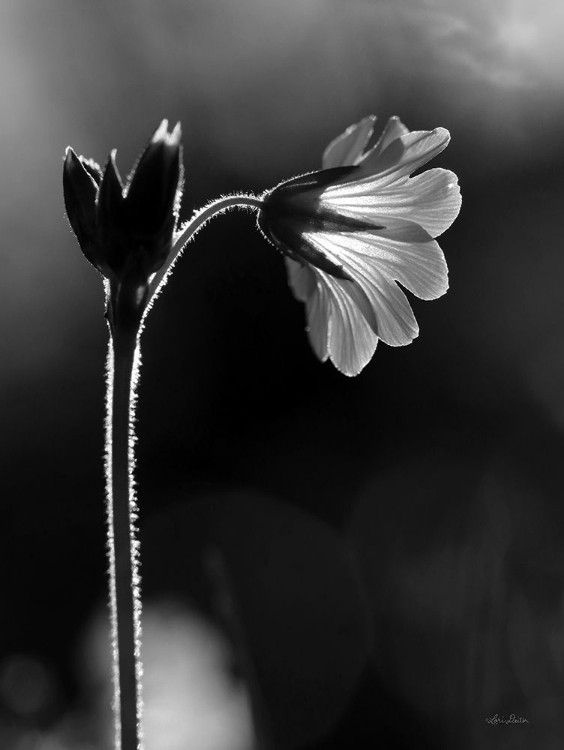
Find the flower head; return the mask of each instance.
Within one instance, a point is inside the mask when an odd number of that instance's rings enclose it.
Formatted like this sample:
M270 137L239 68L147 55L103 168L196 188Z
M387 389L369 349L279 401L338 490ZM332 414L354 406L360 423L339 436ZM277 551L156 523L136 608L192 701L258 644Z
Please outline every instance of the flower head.
M418 326L408 301L397 282L421 299L434 299L444 294L448 287L448 271L442 251L435 239L451 225L460 210L461 198L456 176L451 171L435 168L413 177L409 176L443 150L451 139L448 131L440 127L432 131L409 131L397 117L391 118L376 144L367 149L376 117L370 116L349 128L329 145L323 155L322 170L284 182L263 195L257 224L265 235L284 255L291 287L296 298L305 303L309 338L315 353L324 362L328 357L339 370L348 375L357 375L372 357L379 339L392 346L408 345L418 334Z
M151 138L125 183L121 179L115 161L115 150L110 153L103 171L94 161L76 155L72 148L67 149L63 171L63 186L66 211L71 226L86 257L109 281L115 299L121 295L120 304L129 305L141 312L146 301L149 278L163 266L171 250L182 186L181 131L179 123L169 134L167 120L163 121Z

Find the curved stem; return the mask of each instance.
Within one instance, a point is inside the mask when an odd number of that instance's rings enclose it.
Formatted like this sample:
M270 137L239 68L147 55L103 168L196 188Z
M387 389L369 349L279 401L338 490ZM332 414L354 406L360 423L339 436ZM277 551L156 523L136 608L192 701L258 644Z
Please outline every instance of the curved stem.
M140 657L141 629L141 610L139 564L139 542L135 539L137 512L134 484L134 438L133 431L135 395L139 364L139 338L142 321L132 324L132 319L117 314L120 308L118 297L112 294L111 285L106 286L110 340L108 358L106 435L106 475L110 602L112 634L115 732L115 750L142 750L142 698L141 687L142 667ZM263 203L258 199L244 194L217 200L197 212L176 238L167 265L156 274L151 283L148 298L149 303L165 280L182 248L207 221L215 215L237 206L260 209ZM142 318L151 306L147 304Z
M138 566L138 543L135 539L135 521L137 517L133 475L134 455L133 417L139 360L138 333L136 329L116 330L110 338L108 357L106 440L106 473L110 601L112 633L115 731L115 750L139 750L141 746L141 680L140 643L141 629L140 620L141 608Z
M142 698L141 687L142 667L140 657L141 629L141 610L139 564L139 544L135 537L137 513L133 474L134 464L134 438L133 431L135 394L139 365L139 337L143 322L122 314L119 295L121 287L112 293L111 285L107 284L107 316L111 333L108 357L106 438L106 475L110 602L112 633L115 728L115 750L142 750ZM211 217L235 207L259 209L263 206L259 199L246 195L235 195L215 201L194 214L175 239L168 264L153 277L142 319L146 314L156 293L165 281L183 247Z
M238 194L215 200L194 213L188 223L184 225L175 239L169 256L169 260L155 275L150 283L149 300L146 311L148 311L155 296L166 281L168 276L181 252L184 247L203 226L214 216L236 207L248 208L258 210L262 208L263 202L258 198L245 194Z
M243 207L247 208L260 209L263 204L261 200L249 195L240 194L218 199L209 204L195 213L191 220L185 225L176 239L171 253L175 255L192 237L205 223L215 215L235 207Z

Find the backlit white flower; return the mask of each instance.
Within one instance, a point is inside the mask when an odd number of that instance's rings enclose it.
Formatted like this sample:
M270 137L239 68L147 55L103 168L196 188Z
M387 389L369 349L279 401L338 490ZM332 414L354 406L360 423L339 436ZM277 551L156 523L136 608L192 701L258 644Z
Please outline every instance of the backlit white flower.
M376 145L367 149L376 117L370 116L349 128L329 145L323 155L322 170L282 183L261 197L262 205L258 218L259 226L267 238L284 253L291 287L296 298L305 303L309 338L316 354L324 362L328 357L339 370L348 375L357 375L372 357L379 339L392 346L407 345L418 335L418 326L408 301L397 282L422 300L436 299L448 289L448 271L442 251L435 239L449 227L459 213L461 198L456 175L444 169L432 169L413 177L409 176L443 150L451 139L448 131L440 127L432 131L409 131L397 117L390 119Z

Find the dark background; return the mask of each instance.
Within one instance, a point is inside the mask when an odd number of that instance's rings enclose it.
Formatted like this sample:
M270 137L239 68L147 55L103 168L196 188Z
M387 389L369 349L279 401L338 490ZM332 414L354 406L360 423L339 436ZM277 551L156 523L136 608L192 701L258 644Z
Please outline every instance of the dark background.
M1 518L0 529L0 747L4 750L97 750L110 747L103 454L105 331L102 281L83 257L64 217L61 187L62 156L67 145L101 163L115 146L123 175L163 116L183 123L186 184L182 215L229 191L261 191L293 175L318 168L324 147L350 124L373 112L382 124L396 113L412 129L449 128L453 142L433 164L458 173L463 196L462 214L440 242L449 263L451 290L434 304L411 299L422 335L406 349L379 348L363 374L352 380L315 360L304 332L304 310L289 293L282 259L260 236L249 213L231 213L215 220L189 245L146 323L138 414L138 475L144 585L147 750L249 748L252 701L263 748L425 748L554 750L564 735L564 517L561 492L564 418L563 264L563 11L558 0L354 2L319 0L166 1L4 0L0 14L0 215L2 258L0 309ZM527 719L516 725L487 723L494 715ZM219 602L228 595L237 614L226 619Z

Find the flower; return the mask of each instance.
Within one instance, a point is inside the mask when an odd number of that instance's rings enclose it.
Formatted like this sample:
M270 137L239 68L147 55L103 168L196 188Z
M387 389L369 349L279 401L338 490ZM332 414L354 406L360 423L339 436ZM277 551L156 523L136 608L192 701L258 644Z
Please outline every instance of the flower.
M149 278L163 266L171 251L182 187L181 130L179 123L169 134L167 120L163 120L153 135L124 184L121 179L115 161L115 150L110 153L103 172L94 161L76 155L72 148L67 148L63 171L63 186L66 211L70 223L85 256L109 281L113 296L113 307L118 306L135 308L135 313L142 313L147 300ZM116 310L109 309L115 318Z
M329 358L340 371L349 376L358 374L372 358L379 339L392 346L407 345L418 335L418 326L408 301L397 282L423 300L439 298L448 289L448 271L443 253L435 239L449 227L460 211L461 199L456 174L436 167L411 178L412 173L442 151L450 140L449 132L443 128L427 131L410 131L396 116L390 119L376 144L367 150L376 118L370 115L349 128L329 145L323 154L322 169L282 183L262 196L258 224L264 235L284 254L291 288L296 298L305 303L309 339L316 354L323 362Z

